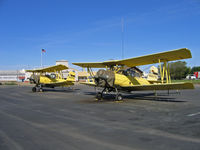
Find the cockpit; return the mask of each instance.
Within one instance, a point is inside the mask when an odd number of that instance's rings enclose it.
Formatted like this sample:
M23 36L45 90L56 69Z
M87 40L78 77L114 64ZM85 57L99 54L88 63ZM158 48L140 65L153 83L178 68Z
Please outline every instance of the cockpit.
M136 70L136 67L132 68L129 68L125 70L120 70L116 73L122 74L126 76L137 77L141 77L143 72L137 68Z
M51 79L56 79L56 74L50 73L52 74L45 74L45 76Z

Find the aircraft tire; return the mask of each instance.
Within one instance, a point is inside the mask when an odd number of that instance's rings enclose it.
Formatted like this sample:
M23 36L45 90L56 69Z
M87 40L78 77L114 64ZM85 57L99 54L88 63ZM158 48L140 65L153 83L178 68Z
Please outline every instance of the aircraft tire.
M32 92L36 92L37 90L36 86L35 88L34 86L32 89Z
M122 101L123 99L122 95L121 94L117 94L119 95L116 95L116 100L118 101Z
M96 95L97 100L101 100L102 98L102 93L100 92L99 91Z

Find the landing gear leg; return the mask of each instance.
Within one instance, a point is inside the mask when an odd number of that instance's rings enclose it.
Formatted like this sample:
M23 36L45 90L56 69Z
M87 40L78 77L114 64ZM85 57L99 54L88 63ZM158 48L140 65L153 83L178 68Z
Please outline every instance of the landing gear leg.
M116 87L115 91L116 89L116 93L115 100L118 101L122 101L123 99L122 94L119 93Z
M97 100L100 101L102 98L102 93L100 92L99 91L96 95Z
M32 89L32 92L36 92L37 90L36 86L35 88L34 86Z
M41 88L40 87L39 92L43 92L43 88Z
M122 101L123 99L122 95L121 94L117 94L115 99L117 100L115 101Z
M97 100L99 100L100 101L103 97L104 92L106 89L105 87L102 92L98 92L96 95Z
M36 85L36 86L32 88L32 92L43 92L43 89L41 85Z
M39 90L37 91L42 92L43 92L43 90L42 85L39 85Z

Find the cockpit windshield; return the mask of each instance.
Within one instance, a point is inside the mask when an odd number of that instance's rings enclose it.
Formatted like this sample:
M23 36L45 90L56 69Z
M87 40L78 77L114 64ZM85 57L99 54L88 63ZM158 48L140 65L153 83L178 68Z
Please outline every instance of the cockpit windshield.
M52 79L56 79L56 74L51 73L50 75L48 74L44 75L47 77Z
M139 73L135 70L133 69L135 68L131 68L124 70L120 70L117 72L126 76L136 77L140 77L141 76L140 73Z

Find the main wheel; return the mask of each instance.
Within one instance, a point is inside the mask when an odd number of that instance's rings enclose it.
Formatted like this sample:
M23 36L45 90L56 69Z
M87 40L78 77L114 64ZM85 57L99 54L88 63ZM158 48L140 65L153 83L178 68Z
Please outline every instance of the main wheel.
M35 88L34 86L32 89L32 92L36 92L37 90L36 86Z
M116 97L117 102L118 101L122 101L123 99L122 95L121 94L117 94Z
M101 100L102 98L102 93L100 92L99 91L96 95L97 100Z

